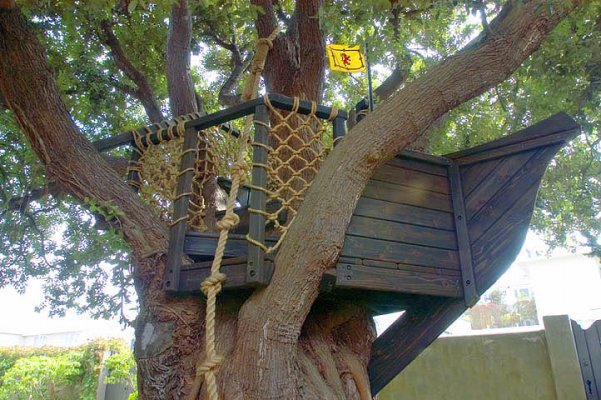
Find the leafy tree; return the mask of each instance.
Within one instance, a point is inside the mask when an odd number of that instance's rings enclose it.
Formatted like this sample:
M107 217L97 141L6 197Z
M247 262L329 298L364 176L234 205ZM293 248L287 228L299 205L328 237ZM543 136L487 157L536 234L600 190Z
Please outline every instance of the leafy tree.
M104 352L109 351L114 354L105 361L105 365L111 372L106 383L130 383L133 362L131 353L123 341L114 339L110 340L101 339L73 348L44 347L40 348L18 347L0 349L0 399L79 399L83 400L95 399L99 378L99 372L102 365Z
M362 80L324 70L324 42L370 43L371 56L382 69L378 109L350 132L326 160L277 256L272 284L244 299L223 300L219 307L218 334L228 360L218 371L224 398L367 398L370 392L365 370L374 333L371 315L359 304L336 304L325 307L314 306L322 274L335 263L356 201L372 171L407 145L439 153L485 141L563 109L578 117L584 133L554 164L544 186L534 225L559 244L576 230L598 255L600 182L599 141L599 1L554 0L462 1L383 1L261 0L147 1L137 0L78 2L70 1L0 0L0 131L1 221L0 284L23 288L30 277L45 279L47 292L44 304L55 314L71 306L103 317L123 309L136 289L140 312L136 320L138 381L140 398L182 398L193 393L196 363L201 353L204 302L196 297L171 297L162 290L167 226L123 183L124 154L99 155L89 141L167 117L196 111L208 112L237 102L254 46L255 36L266 37L279 25L283 30L274 41L263 75L266 90L350 108L366 91Z

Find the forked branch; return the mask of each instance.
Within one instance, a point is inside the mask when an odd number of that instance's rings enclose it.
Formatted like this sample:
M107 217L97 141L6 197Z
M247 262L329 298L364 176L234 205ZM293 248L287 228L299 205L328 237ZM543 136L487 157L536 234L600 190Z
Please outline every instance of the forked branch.
M127 94L130 94L141 102L150 120L154 122L162 121L163 116L159 106L156 101L156 97L145 75L133 65L126 55L122 47L120 42L114 33L111 22L104 20L99 24L102 31L101 39L104 44L109 47L112 58L117 66L137 87L132 90L126 90Z

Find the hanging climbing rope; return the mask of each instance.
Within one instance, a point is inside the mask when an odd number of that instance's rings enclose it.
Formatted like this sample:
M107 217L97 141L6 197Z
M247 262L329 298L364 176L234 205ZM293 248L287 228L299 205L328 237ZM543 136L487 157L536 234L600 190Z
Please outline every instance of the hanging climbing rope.
M207 392L209 400L218 400L218 392L215 371L224 359L216 351L215 323L216 303L216 297L221 290L222 284L226 277L220 270L229 230L238 225L240 220L234 209L239 186L247 177L249 170L246 160L247 146L253 121L253 115L246 116L243 130L238 139L239 146L236 161L231 170L232 182L224 217L216 224L219 231L219 238L215 255L212 263L210 276L202 282L201 289L207 298L205 324L205 345L204 360L197 368L197 377L204 377L207 387ZM273 46L273 42L280 29L276 29L268 38L259 39L251 70L251 77L243 95L243 100L249 100L256 97L261 73L262 73L268 52ZM197 379L193 388L192 399L197 397L201 382Z
M280 237L268 246L250 235L245 236L248 242L261 248L266 253L274 252L279 246L294 219L307 191L332 145L332 141L325 140L328 123L317 116L317 104L313 102L310 109L300 110L300 100L296 97L291 110L283 111L274 106L267 95L262 99L269 112L269 122L253 120L253 115L247 115L239 132L224 132L222 125L198 131L196 145L184 149L184 137L187 122L201 118L198 113L182 116L147 127L144 132L133 132L136 153L130 166L131 183L166 223L173 227L185 221L188 230L207 232L207 206L204 196L205 185L219 176L232 179L221 221L214 223L219 235L209 277L200 286L206 297L205 349L196 371L196 378L189 399L196 399L203 384L210 400L219 399L215 372L224 359L216 351L215 321L216 315L216 298L226 277L220 270L230 230L239 225L240 217L234 212L239 188L249 177L251 168L266 170L267 184L262 187L249 182L246 188L264 193L269 207L264 210L249 208L249 213L262 216L274 235ZM243 102L255 99L267 55L277 34L277 29L269 37L258 40L256 53L251 68L251 74L242 95ZM253 123L266 127L269 141L261 143L252 140L251 133ZM251 153L259 148L267 152L267 161L263 164L250 162ZM188 198L187 212L173 216L173 204L184 197ZM178 181L193 172L191 186L177 193ZM194 162L181 170L181 158L190 153L194 154ZM338 111L333 107L326 121L335 120Z

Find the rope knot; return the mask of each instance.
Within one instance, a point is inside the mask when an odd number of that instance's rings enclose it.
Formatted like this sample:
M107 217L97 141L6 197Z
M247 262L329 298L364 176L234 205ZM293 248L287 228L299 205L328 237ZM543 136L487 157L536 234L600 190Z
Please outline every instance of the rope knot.
M244 183L250 171L250 166L245 162L241 162L243 163L235 163L231 168L231 172L233 178L235 176L239 178L239 183Z
M202 364L198 367L197 372L198 375L205 375L208 373L214 373L215 371L223 361L223 357L216 355L213 356L213 357L205 359Z
M217 229L221 231L225 230L229 230L237 226L240 221L240 219L238 215L234 213L230 214L226 214L221 220L216 223Z
M257 47L260 45L267 45L269 48L270 50L273 46L273 42L271 38L259 38L257 42Z
M218 293L221 289L222 283L226 280L226 275L220 272L214 272L203 281L201 285L201 290L207 297L212 288Z

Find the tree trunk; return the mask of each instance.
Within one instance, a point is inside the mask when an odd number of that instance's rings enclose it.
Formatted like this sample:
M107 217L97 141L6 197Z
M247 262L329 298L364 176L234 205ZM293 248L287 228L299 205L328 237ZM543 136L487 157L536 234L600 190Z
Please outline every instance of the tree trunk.
M366 370L371 344L375 337L371 316L359 305L316 301L323 272L335 265L355 203L374 169L418 137L438 118L454 107L504 80L534 51L553 28L578 2L555 1L552 15L546 15L546 0L510 3L490 25L490 34L479 38L470 46L395 94L353 130L331 154L322 167L276 257L276 269L270 285L253 293L248 299L239 294L221 298L218 308L217 331L219 353L227 358L218 375L222 397L228 399L369 399L369 389ZM0 90L32 147L45 165L49 175L78 200L104 206L115 215L134 256L134 279L140 303L140 313L136 323L136 355L141 399L176 399L185 397L190 392L203 341L203 302L196 297L178 297L167 295L162 288L167 242L166 228L152 212L110 168L76 127L63 103L42 47L13 2L0 0ZM317 65L305 58L320 45L299 43L298 57L287 60L307 65L296 72L292 79L302 91L306 97L319 99L319 85L303 83L311 70L319 78ZM307 29L316 25L318 1L301 1L293 19L305 19L298 29ZM286 83L267 70L268 81Z

